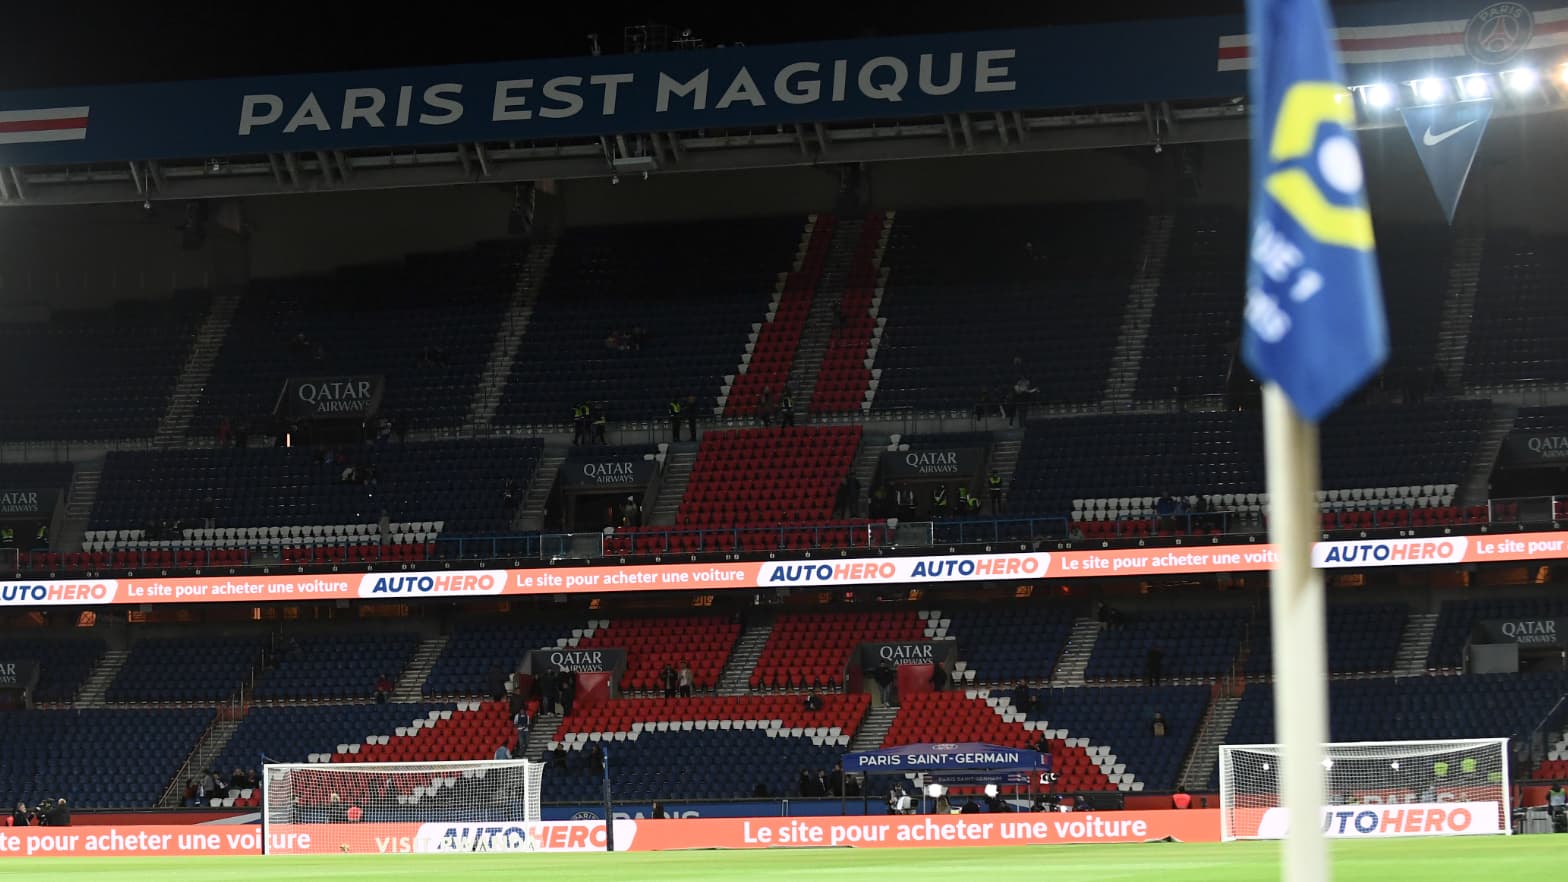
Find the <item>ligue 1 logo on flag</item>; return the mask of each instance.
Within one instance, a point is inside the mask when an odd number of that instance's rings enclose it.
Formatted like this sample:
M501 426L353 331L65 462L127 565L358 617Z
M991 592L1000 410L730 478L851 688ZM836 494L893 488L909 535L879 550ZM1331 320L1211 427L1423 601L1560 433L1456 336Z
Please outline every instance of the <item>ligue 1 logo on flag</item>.
M1466 50L1473 59L1482 63L1495 65L1507 63L1517 56L1529 43L1533 33L1534 19L1531 11L1518 2L1500 2L1488 6L1476 14L1467 25L1464 37Z

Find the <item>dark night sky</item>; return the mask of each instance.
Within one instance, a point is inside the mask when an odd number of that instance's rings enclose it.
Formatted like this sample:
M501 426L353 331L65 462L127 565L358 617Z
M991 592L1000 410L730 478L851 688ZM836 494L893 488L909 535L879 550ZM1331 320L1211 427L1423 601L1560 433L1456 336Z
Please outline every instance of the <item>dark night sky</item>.
M7 89L455 63L587 54L586 33L599 32L605 53L618 52L623 26L645 20L691 28L710 42L774 43L850 37L1241 12L1242 0L1205 0L1098 2L1091 0L945 0L840 0L836 3L744 0L707 4L625 3L572 0L551 3L481 0L477 3L335 0L313 3L193 3L182 0L157 0L151 3L27 0L6 10L0 46L0 90Z

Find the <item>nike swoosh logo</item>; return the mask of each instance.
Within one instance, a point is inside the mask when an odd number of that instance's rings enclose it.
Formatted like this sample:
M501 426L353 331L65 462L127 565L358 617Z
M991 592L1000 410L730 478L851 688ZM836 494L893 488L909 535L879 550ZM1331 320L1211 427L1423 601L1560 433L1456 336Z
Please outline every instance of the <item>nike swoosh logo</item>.
M1434 146L1439 144L1463 130L1475 124L1478 121L1472 120L1456 127L1434 135L1429 126L1425 131L1422 138L1423 144L1427 146Z

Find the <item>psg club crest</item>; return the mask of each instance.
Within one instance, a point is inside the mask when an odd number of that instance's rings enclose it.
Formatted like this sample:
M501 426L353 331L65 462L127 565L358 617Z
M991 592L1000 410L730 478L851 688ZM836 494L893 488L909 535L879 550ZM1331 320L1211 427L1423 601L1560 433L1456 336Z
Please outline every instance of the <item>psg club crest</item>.
M1534 23L1532 11L1518 2L1498 2L1485 7L1470 20L1465 32L1465 46L1468 53L1475 60L1485 64L1504 64L1516 57L1530 42Z

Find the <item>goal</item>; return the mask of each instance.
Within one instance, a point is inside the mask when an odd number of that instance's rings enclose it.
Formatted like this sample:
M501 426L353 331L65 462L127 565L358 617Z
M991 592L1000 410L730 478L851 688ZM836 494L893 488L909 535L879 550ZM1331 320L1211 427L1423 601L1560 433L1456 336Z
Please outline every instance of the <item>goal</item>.
M1317 822L1326 837L1440 836L1510 833L1507 741L1504 737L1471 740L1332 743L1321 748L1326 803ZM1222 839L1277 839L1285 836L1289 820L1280 798L1280 744L1221 746L1218 754Z
M433 762L314 764L269 764L264 767L261 807L264 848L268 853L296 853L301 851L384 852L498 851L533 850L532 838L540 821L540 787L545 764L518 759Z

